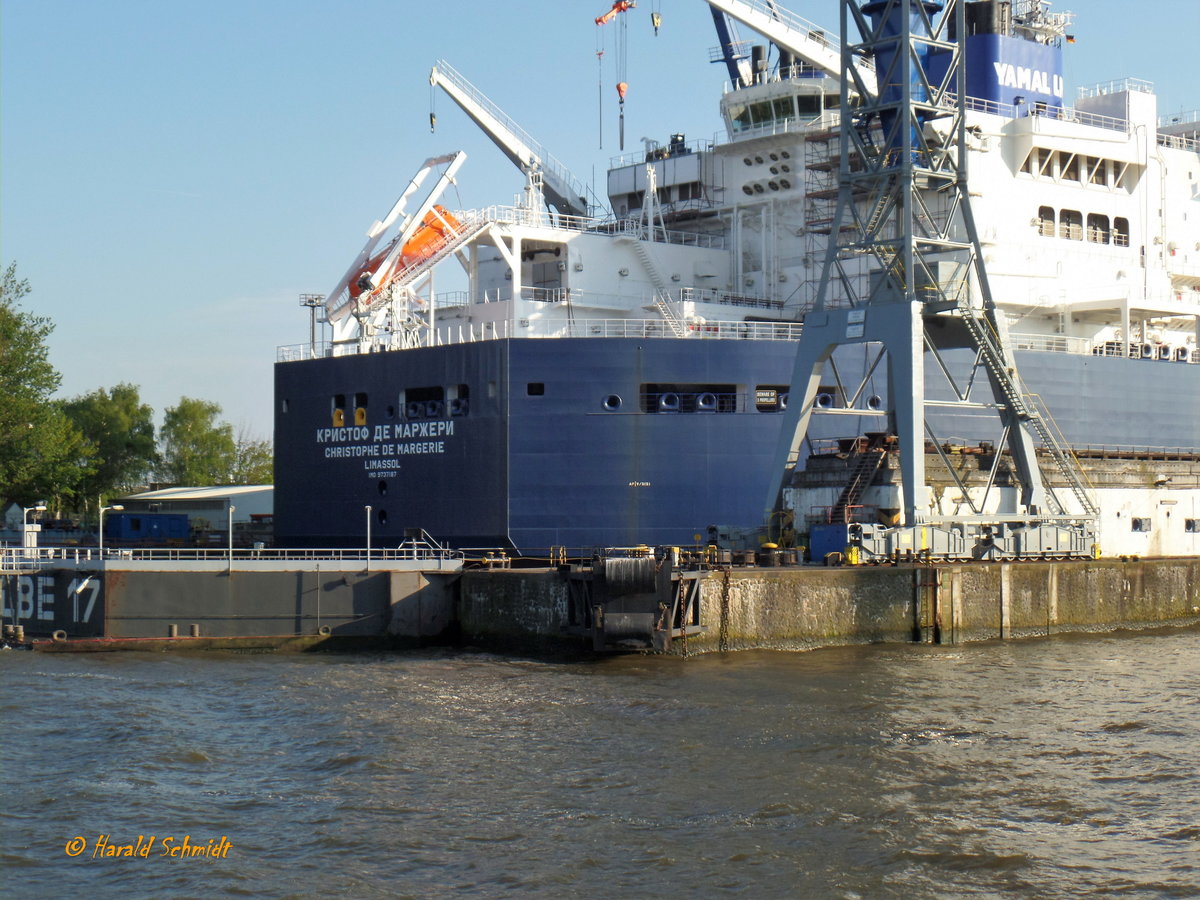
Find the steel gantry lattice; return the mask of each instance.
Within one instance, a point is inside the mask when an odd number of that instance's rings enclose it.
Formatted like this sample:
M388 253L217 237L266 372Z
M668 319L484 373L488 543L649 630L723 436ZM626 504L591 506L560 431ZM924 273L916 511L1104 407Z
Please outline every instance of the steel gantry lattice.
M931 363L931 377L944 376L955 400L937 404L993 410L998 420L998 447L1008 447L1020 486L1018 518L1041 519L1070 512L1044 481L1035 454L1035 434L1076 498L1075 509L1092 518L1096 510L1075 460L1060 445L1033 398L1024 392L990 288L968 193L968 161L972 136L967 126L965 46L955 38L966 33L964 0L872 0L843 0L841 7L841 69L839 186L816 303L805 320L767 507L775 509L798 460L824 369L839 346L866 343L875 355L866 377L886 358L889 387L888 426L899 442L903 526L956 519L933 512L925 468L925 444L942 445L927 417L926 366ZM948 351L964 351L975 360L966 373L947 363ZM982 514L982 504L959 485L972 514ZM863 394L862 385L845 391L847 407ZM996 477L994 467L983 498Z

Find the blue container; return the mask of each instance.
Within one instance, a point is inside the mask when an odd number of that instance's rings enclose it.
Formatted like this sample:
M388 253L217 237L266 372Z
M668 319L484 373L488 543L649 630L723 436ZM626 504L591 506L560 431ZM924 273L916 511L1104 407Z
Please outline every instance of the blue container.
M104 534L106 542L115 543L162 543L186 541L190 534L190 524L187 514L122 512L109 515L105 521Z

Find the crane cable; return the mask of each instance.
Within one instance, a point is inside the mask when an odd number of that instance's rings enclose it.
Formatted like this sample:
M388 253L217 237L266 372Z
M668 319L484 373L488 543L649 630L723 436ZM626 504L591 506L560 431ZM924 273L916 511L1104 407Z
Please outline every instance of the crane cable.
M636 7L636 0L614 0L610 9L594 20L598 28L617 19L618 33L615 39L615 48L614 52L617 81L616 88L619 101L619 146L623 151L624 143L624 103L628 88L627 77L627 17L620 14Z

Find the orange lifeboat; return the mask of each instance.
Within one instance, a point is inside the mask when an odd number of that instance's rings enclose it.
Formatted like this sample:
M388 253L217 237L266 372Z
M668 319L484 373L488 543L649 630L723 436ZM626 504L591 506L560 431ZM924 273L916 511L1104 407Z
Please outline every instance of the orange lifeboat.
M414 234L404 245L393 272L408 268L433 256L446 240L447 236L456 233L461 227L460 223L450 212L440 205L436 205L426 215ZM391 245L371 259L359 274L350 282L349 289L352 298L357 298L364 293L373 293L383 287L390 279L390 273L383 273L378 270L391 251Z

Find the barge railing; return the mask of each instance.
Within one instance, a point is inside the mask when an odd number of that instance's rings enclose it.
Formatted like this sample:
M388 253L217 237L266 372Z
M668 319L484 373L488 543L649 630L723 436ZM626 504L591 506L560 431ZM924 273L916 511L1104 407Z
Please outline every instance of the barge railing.
M26 571L33 569L109 566L120 568L130 564L144 569L160 564L167 568L182 567L192 563L239 567L284 569L292 567L307 568L325 563L339 569L363 567L384 572L390 568L445 570L461 568L464 556L461 551L434 547L366 548L237 548L149 547L127 548L106 546L102 551L95 547L63 546L42 546L34 548L0 547L0 573Z

